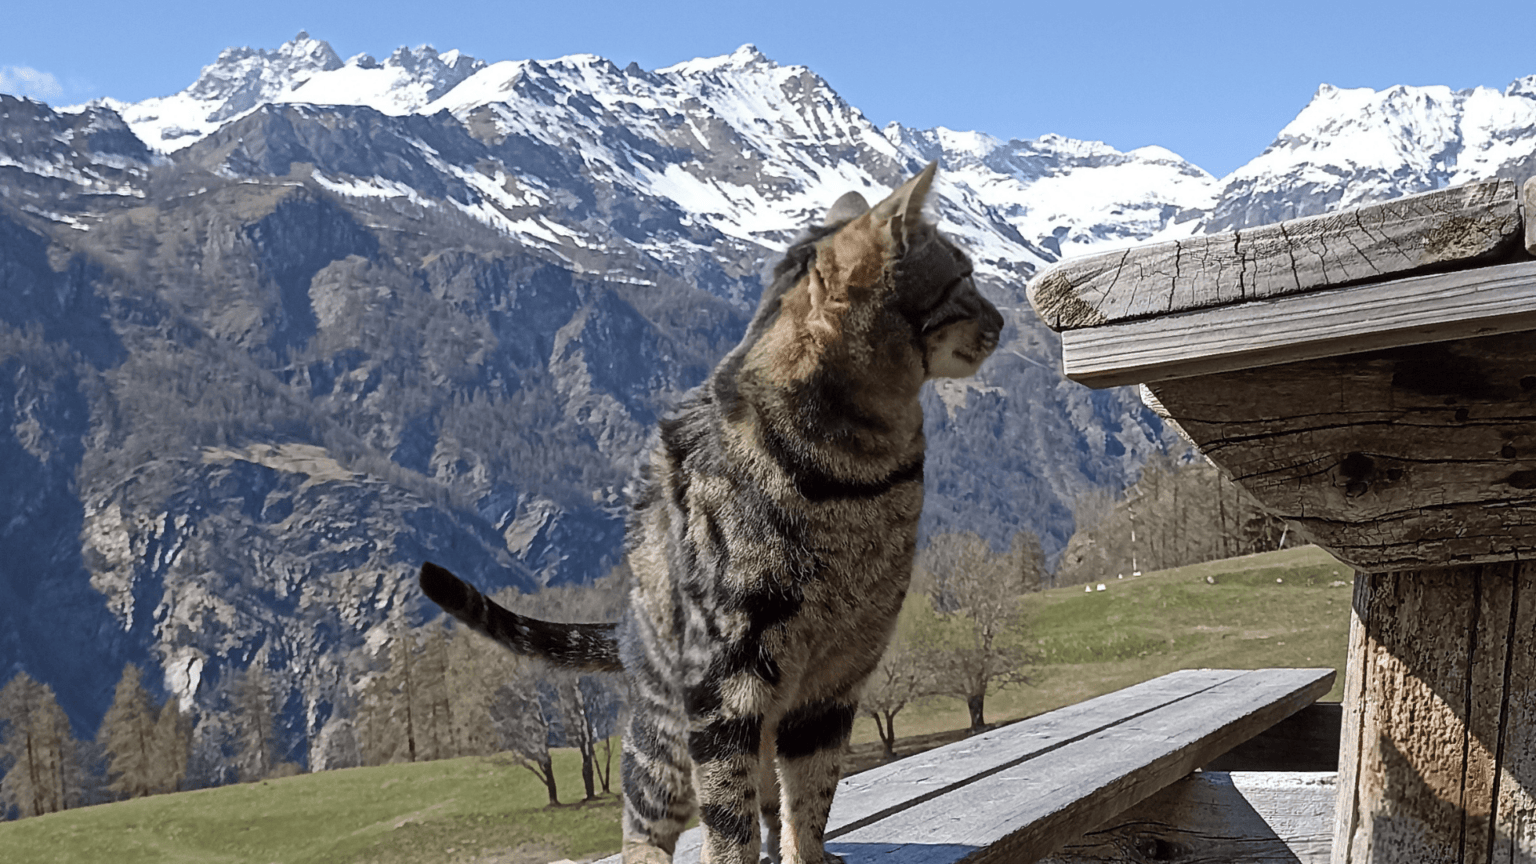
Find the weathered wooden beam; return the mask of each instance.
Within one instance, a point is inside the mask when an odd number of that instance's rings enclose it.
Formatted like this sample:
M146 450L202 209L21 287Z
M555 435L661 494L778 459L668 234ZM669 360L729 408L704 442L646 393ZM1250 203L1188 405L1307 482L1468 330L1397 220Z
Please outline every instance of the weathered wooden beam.
M851 864L862 862L944 864L961 861L1034 860L1306 706L1331 689L1335 672L1327 669L1205 670L1185 670L997 729L843 779L835 798L827 832L828 848ZM699 831L685 831L673 856L674 864L698 864L700 847ZM906 834L946 827L954 836L909 839ZM598 864L620 864L617 855Z
M1066 845L1038 864L1178 864L1182 862L1221 862L1225 864L1328 864L1332 842L1337 776L1331 772L1204 772L1187 776Z
M1249 673L1176 703L1136 716L1117 726L1069 743L1008 768L981 776L954 792L925 800L872 824L829 837L828 850L850 861L879 861L888 864L1011 861L1033 861L1054 851L1063 843L1160 790L1214 756L1312 701L1332 687L1333 670L1269 669Z
M840 783L829 821L829 836L836 837L936 797L956 791L990 773L1018 765L1063 746L1115 728L1146 713L1184 703L1188 699L1251 675L1243 670L1205 669L1180 671L993 730L850 777Z
M1148 389L1201 451L1270 510L1299 527L1310 539L1359 570L1380 571L1491 562L1527 555L1536 545L1536 332L1529 331L1337 357L1149 384Z
M1063 368L1068 378L1095 388L1143 383L1273 365L1379 349L1536 329L1536 260L1407 278L1225 306L1062 333Z
M1267 730L1207 763L1201 770L1221 772L1336 772L1342 727L1342 704L1338 702L1318 702L1304 708Z
M1523 236L1519 199L1513 180L1494 180L1459 186L1354 209L1228 233L1203 236L1071 259L1040 273L1029 285L1029 298L1046 324L1061 332L1131 320L1390 278L1416 271L1467 266L1518 250Z
M1522 187L1521 200L1524 219L1524 244L1527 252L1532 255L1536 255L1536 176L1526 180Z
M1353 607L1344 736L1341 758L1333 860L1345 864L1385 862L1527 862L1536 860L1536 705L1529 688L1536 675L1536 563L1505 562L1501 564L1357 575Z

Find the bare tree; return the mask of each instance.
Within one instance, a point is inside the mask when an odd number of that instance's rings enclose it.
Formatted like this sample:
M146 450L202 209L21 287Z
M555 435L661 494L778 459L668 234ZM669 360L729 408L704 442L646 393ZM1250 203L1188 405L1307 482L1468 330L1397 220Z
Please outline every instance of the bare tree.
M885 761L895 759L895 718L907 706L919 699L937 692L930 654L914 642L913 633L920 617L933 615L928 597L921 593L912 593L907 597L891 641L865 688L860 705L861 710L874 719L882 745Z
M584 690L581 684L582 676L561 670L549 670L546 674L553 685L559 705L566 746L574 746L582 758L581 773L586 801L596 799L595 774L595 759L596 737Z
M625 710L625 691L620 681L611 675L588 675L581 678L580 685L584 690L588 717L601 759L593 761L602 792L607 794L612 792L612 761L615 741L622 728Z
M501 747L545 784L549 805L558 805L558 794L549 748L554 706L541 695L538 678L531 661L523 664L523 669L497 688L488 706L492 726L498 732Z
M369 661L374 668L367 675L359 696L357 727L362 761L366 765L377 765L400 761L415 762L418 757L417 652L412 632L398 608L385 624L387 637L377 654Z
M965 700L972 730L985 728L984 707L988 688L1028 682L1027 667L1032 659L1022 637L1026 624L1017 599L1038 584L1038 576L1029 579L1015 555L994 555L985 540L970 532L934 536L919 557L920 566L934 574L934 606L942 613L920 634L935 670L937 691Z
M1217 467L1203 458L1160 452L1147 461L1137 482L1117 501L1106 506L1102 492L1085 493L1074 508L1077 528L1061 557L1052 581L1061 585L1077 584L1239 555L1276 549L1284 532L1284 522L1269 514L1246 490L1231 481Z
M596 797L596 748L598 740L606 740L612 733L601 734L598 727L616 722L616 716L604 716L605 706L616 694L603 692L605 685L598 676L582 675L550 668L541 664L542 675L556 694L559 702L561 723L566 745L575 747L582 758L581 772L587 801ZM603 578L588 585L573 585L545 589L535 596L518 601L529 613L553 620L589 622L613 620L618 615L626 575L620 565Z
M413 707L411 713L417 733L418 757L424 760L448 758L459 753L454 744L452 705L448 693L449 663L447 625L443 615L406 635L407 649L411 656L411 688L409 694Z

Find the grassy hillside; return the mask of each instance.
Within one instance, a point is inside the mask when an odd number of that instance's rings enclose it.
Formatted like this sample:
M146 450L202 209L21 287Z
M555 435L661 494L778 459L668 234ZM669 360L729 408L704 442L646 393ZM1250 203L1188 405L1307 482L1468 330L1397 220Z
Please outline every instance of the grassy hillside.
M115 803L0 824L0 859L9 864L153 864L194 861L200 864L313 864L435 862L474 862L478 864L538 864L563 858L587 858L616 850L619 844L618 796L607 796L594 803L548 808L543 787L528 771L502 758L468 758L333 771ZM564 801L580 798L579 759L573 751L558 751L554 760Z
M563 858L590 858L619 848L619 802L613 795L591 804L546 808L543 787L525 770L501 759L464 758L427 763L344 770L123 802L0 824L0 859L9 864L89 862L225 862L247 864L318 862L473 862L477 864L541 864ZM1349 616L1350 570L1319 550L1308 547L1193 566L1105 583L1106 591L1059 588L1029 597L1033 636L1043 659L1034 685L1000 692L988 698L988 720L998 722L1031 715L1112 691L1176 669L1194 667L1334 666L1341 674L1329 699L1340 698ZM956 700L934 700L903 712L896 723L900 736L938 733L966 725L965 710ZM562 750L554 758L564 799L574 800L580 790L577 755ZM855 731L855 743L876 741L872 725L861 717Z
M1085 591L1083 586L1052 589L1027 598L1032 632L1042 659L1032 685L988 694L986 717L990 724L1018 719L1081 701L1183 668L1333 667L1339 674L1325 701L1342 699L1353 570L1316 547L1307 546L1195 565L1104 582L1105 591ZM954 699L938 699L907 709L895 721L898 736L928 734L963 727L969 722L963 705ZM872 721L861 717L855 727L854 743L878 741Z

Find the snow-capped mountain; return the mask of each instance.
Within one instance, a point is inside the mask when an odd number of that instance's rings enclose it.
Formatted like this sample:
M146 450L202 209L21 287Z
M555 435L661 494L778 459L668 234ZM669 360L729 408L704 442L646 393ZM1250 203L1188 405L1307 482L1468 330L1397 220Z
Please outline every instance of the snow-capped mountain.
M160 151L173 152L194 143L233 119L239 119L264 104L289 103L365 105L388 115L414 113L455 86L486 64L453 50L440 54L430 46L398 49L383 63L364 53L343 62L329 44L302 32L276 50L228 48L184 92L127 104L108 98L98 102L117 111L143 141Z
M913 166L938 157L946 163L939 180L947 228L966 240L981 266L1004 278L1020 279L1063 252L1191 231L1192 215L1210 209L1218 187L1213 178L1161 147L1121 153L1104 145L1049 136L1032 142L1002 142L980 133L907 129L895 123L879 130L804 66L780 66L749 44L727 56L695 60L650 72L590 55L486 64L451 51L440 55L428 47L399 50L381 65L364 54L342 63L328 45L303 33L277 50L229 49L182 93L128 105L107 100L146 143L170 154L267 104L362 105L389 115L450 113L479 140L494 144L510 137L577 155L592 177L668 203L683 216L735 240L781 249L820 209L848 188L876 195ZM559 245L583 229L551 219L538 187L449 160L439 168L471 191L453 204L512 234ZM321 174L316 179L338 193L366 197L410 197L396 177ZM538 170L525 162L520 174Z
M1084 490L1122 487L1171 435L1128 389L1093 392L1061 379L1058 341L1024 302L1026 277L1062 256L1268 221L1489 176L1522 176L1536 147L1536 77L1499 91L1401 87L1382 92L1324 89L1261 156L1220 180L1161 147L1125 151L1057 136L1006 142L979 132L874 125L807 67L777 64L753 48L649 71L588 55L491 63L426 47L342 61L327 44L303 34L277 49L228 49L184 91L134 104L103 102L57 111L34 101L0 98L0 291L0 479L0 669L24 669L53 684L81 732L92 731L126 659L158 668L164 691L202 712L215 704L223 671L265 662L288 693L284 745L323 766L357 658L393 609L423 614L409 573L427 555L494 588L592 578L618 560L625 486L659 414L739 338L774 256L850 188L875 199L932 159L940 162L933 216L972 252L983 287L1009 319L1000 348L973 380L940 383L925 398L929 445L924 530L975 530L1002 548L1025 527L1054 555L1073 530L1072 504Z
M1221 198L1202 228L1211 232L1305 216L1494 177L1520 179L1536 172L1536 75L1514 81L1503 92L1487 88L1454 91L1444 86L1341 89L1323 84L1311 101L1263 153L1225 179Z

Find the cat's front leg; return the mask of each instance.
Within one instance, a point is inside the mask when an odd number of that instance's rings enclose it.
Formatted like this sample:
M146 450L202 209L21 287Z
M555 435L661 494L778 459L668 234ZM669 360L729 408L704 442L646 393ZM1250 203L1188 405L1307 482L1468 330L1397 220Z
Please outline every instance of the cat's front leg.
M775 753L776 727L770 725L764 728L759 754L759 805L763 827L762 857L770 864L781 864L780 845L781 826L780 799Z
M731 716L716 712L693 721L689 739L689 752L694 764L694 785L703 835L702 864L759 864L760 845L759 822L759 767L763 719L761 714Z
M789 712L778 724L776 747L779 771L782 831L780 841L782 864L829 864L843 860L824 851L825 831L834 794L840 778L843 753L857 709L857 698L847 697L808 703Z

